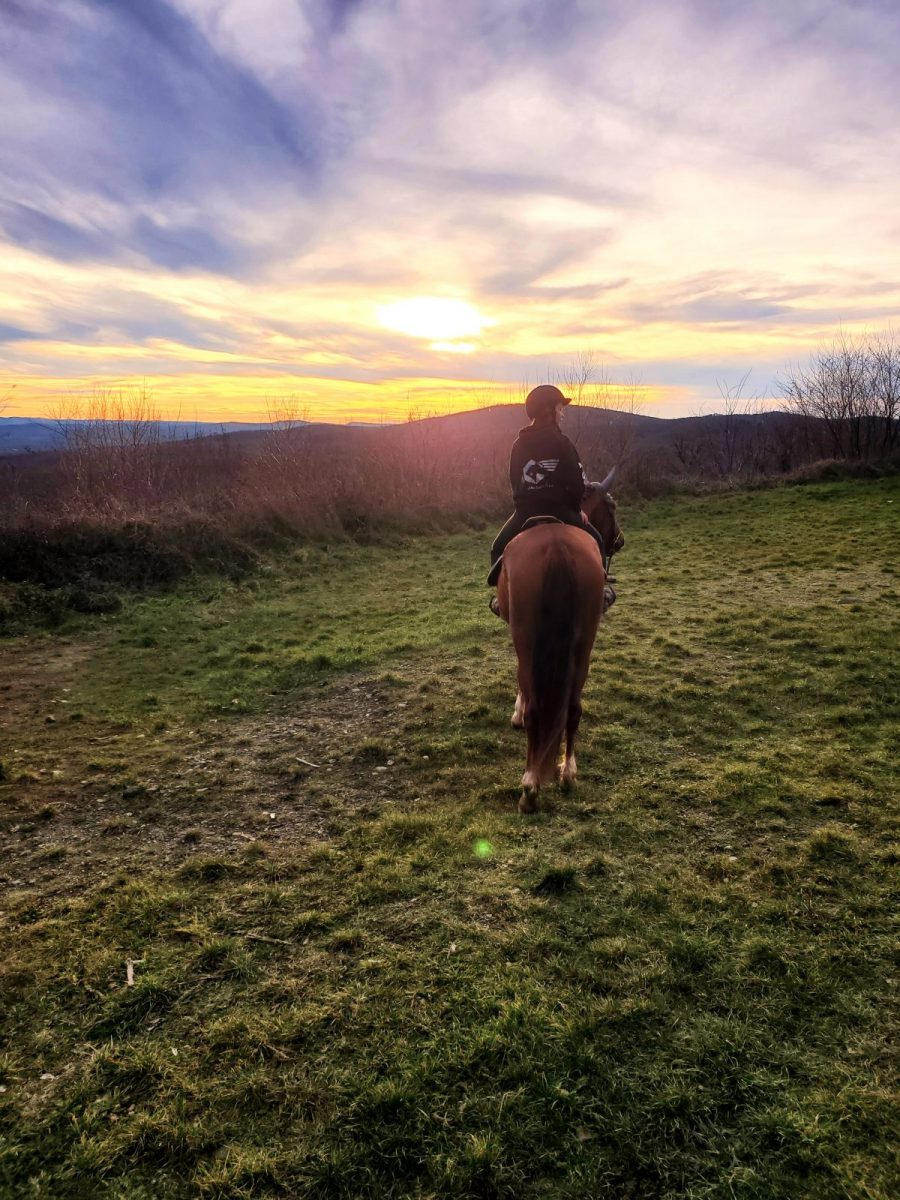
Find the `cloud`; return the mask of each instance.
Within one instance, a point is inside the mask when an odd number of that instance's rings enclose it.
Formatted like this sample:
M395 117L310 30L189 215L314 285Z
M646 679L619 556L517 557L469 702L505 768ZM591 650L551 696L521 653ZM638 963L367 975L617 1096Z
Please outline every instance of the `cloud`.
M245 265L259 227L242 215L242 206L255 204L265 192L278 199L313 194L322 158L321 125L312 94L289 111L256 78L217 52L185 15L163 0L96 0L92 3L48 5L36 0L43 23L10 21L3 34L7 71L0 96L22 113L22 119L7 124L0 173L7 202L5 228L10 240L67 259L81 257L115 261L133 254L176 269L222 270Z
M137 370L187 369L193 349L201 372L219 355L230 355L237 369L369 379L430 373L457 382L468 372L490 382L595 345L614 364L693 362L705 388L704 363L775 361L838 321L879 323L899 307L900 254L896 233L896 180L900 172L900 26L889 0L681 0L506 0L487 6L475 0L16 0L0 0L0 126L0 317L9 329L38 331L3 344L6 369L44 372L108 350L110 364L127 355ZM464 361L377 329L376 308L417 294L466 300L493 320Z
M20 328L16 326L3 323L0 323L0 342L6 342L25 341L34 339L40 336L32 331Z
M0 206L0 223L3 233L14 243L25 248L36 250L63 261L91 258L106 258L109 252L99 234L76 226L25 204L11 203Z
M195 267L210 271L226 273L236 265L239 257L232 247L199 225L167 226L147 216L137 218L132 228L132 245L152 262L176 270L187 267Z
M737 295L715 295L702 297L676 304L641 304L633 306L628 313L637 322L660 322L700 324L735 324L742 325L748 322L770 322L791 312L788 306L776 304L763 300Z

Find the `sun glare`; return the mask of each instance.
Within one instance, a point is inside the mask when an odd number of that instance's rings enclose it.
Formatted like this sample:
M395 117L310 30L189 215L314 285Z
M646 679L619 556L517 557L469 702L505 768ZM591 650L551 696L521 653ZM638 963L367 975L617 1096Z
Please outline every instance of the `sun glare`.
M378 320L383 327L412 337L441 343L443 348L462 339L480 336L482 330L493 323L470 304L461 300L436 297L414 297L376 308Z

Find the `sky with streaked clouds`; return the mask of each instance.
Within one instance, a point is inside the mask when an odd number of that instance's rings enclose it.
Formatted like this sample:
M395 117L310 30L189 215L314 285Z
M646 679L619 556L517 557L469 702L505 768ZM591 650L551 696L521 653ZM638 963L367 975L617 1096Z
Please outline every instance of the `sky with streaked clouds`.
M7 414L47 415L64 399L146 384L165 415L194 419L257 419L288 402L315 419L378 420L516 398L530 383L559 378L586 353L611 383L639 382L651 413L677 415L717 408L718 384L732 385L749 370L748 391L772 395L778 373L842 329L878 331L895 323L900 306L900 8L896 0L454 0L0 0L0 400Z

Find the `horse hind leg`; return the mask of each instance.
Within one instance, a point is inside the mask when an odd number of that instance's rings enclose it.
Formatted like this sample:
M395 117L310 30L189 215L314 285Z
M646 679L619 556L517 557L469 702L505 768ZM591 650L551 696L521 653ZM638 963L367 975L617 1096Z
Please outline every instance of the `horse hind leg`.
M522 792L518 804L519 811L523 813L534 813L537 809L537 803L539 791L539 782L536 771L526 770L522 779Z
M559 781L562 788L568 790L574 786L577 772L577 768L574 748L576 735L579 727L582 714L582 706L580 700L569 706L567 720L565 757L559 769Z
M522 778L522 791L518 805L519 811L523 813L534 813L537 809L537 803L541 780L540 764L537 760L536 733L534 711L526 709L524 722L526 727L527 737L527 746L526 769Z
M567 748L566 757L559 767L559 783L561 788L565 791L569 791L573 789L576 783L577 769L575 754Z

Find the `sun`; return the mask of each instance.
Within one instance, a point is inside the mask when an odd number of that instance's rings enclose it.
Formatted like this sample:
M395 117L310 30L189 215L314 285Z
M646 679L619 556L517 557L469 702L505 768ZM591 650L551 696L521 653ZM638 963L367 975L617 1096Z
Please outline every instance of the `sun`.
M438 344L433 348L462 350L473 348L463 340L480 336L483 330L494 322L480 313L473 305L459 299L421 296L406 299L378 307L376 311L379 323L387 329Z

